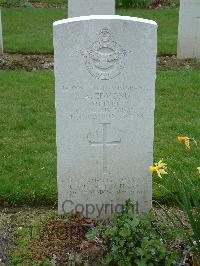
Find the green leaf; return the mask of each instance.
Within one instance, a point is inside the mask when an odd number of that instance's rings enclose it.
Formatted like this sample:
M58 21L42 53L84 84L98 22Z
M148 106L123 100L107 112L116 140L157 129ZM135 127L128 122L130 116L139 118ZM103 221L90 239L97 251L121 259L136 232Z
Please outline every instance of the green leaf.
M129 228L125 227L121 229L119 233L120 235L121 236L125 238L126 237L127 237L131 235L131 232Z

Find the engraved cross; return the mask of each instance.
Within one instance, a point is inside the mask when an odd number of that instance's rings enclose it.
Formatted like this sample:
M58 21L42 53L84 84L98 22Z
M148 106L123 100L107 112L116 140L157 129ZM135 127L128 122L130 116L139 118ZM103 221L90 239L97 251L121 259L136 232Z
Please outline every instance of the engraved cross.
M108 125L110 125L110 123L100 123L103 127L103 141L101 142L89 141L89 144L93 146L95 146L102 145L103 147L103 173L106 174L108 173L107 155L107 146L118 145L121 143L121 138L120 140L108 141L107 139Z

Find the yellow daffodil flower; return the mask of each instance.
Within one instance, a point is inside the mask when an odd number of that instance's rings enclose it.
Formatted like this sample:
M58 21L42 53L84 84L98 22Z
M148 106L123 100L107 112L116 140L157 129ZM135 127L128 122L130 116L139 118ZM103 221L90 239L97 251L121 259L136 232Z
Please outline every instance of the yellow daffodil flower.
M193 141L197 147L197 143L194 138L190 138L186 136L179 136L177 137L179 142L183 142L185 145L186 150L190 149L190 141Z
M159 177L162 178L162 175L167 174L169 173L166 172L167 168L167 164L165 163L163 163L163 159L161 160L153 166L151 166L149 167L149 171L153 173L156 172Z
M197 167L198 172L200 175L200 167Z
M183 142L185 145L186 150L190 149L190 139L188 137L184 136L178 136L178 140L179 142Z

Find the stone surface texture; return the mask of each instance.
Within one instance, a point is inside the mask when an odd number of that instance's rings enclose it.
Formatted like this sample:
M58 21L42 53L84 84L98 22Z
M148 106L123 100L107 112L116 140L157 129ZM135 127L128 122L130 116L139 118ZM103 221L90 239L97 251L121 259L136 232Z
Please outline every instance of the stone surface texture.
M68 16L69 18L74 17L84 16L95 15L114 15L115 13L115 0L69 0L68 3Z
M3 40L2 25L1 12L1 8L0 11L0 55L3 55Z
M155 93L157 38L157 26L155 22L138 18L114 16L90 16L58 21L54 23L54 37L56 96L57 152L57 171L59 202L59 212L79 211L88 216L101 217L108 215L115 211L120 211L121 205L129 198L135 201L140 211L146 211L151 207L152 197L152 188L151 175L147 168L152 164L153 154Z
M198 0L181 0L180 4L179 19L178 41L177 57L180 59L195 58L200 58L200 1Z

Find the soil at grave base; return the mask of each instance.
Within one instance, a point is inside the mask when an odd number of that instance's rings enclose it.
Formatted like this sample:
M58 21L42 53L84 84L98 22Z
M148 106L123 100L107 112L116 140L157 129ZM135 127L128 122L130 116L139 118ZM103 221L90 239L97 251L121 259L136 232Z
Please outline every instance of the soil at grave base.
M0 265L2 266L6 266L11 265L11 264L7 255L7 251L8 253L14 246L14 239L12 235L12 233L15 229L23 226L35 219L35 218L44 213L49 212L49 209L45 208L31 208L25 207L21 208L13 207L8 207L4 208L0 207ZM2 206L1 203L0 206Z
M67 6L67 1L64 5L64 3L51 3L53 4L48 3L44 3L37 1L39 2L34 2L30 3L32 4L32 7L37 8L66 8Z
M6 70L7 69L13 70L18 69L23 69L27 71L33 71L38 69L42 69L53 70L53 54L45 54L39 53L41 54L32 53L28 54L14 53L5 53L1 59L0 60L0 69ZM193 69L200 70L200 60L191 59L189 60L177 60L177 59L175 55L168 55L164 56L159 56L157 59L157 69L166 71L170 70Z
M145 8L154 9L156 9L166 7L175 7L179 6L175 3L170 1L158 0L154 0L150 5ZM66 4L58 3L43 3L39 1L37 2L33 2L31 3L32 7L37 8L66 8L67 6L67 2ZM123 9L123 6L118 6L118 8L122 7Z
M42 231L42 238L32 240L30 250L34 253L35 257L38 262L46 260L50 261L54 265L86 265L94 265L94 261L101 259L104 252L104 248L94 243L86 241L85 235L88 230L94 225L94 221L88 218L77 216L73 216L69 219L59 217L56 210L47 208L10 207L4 208L0 208L0 265L5 266L12 265L7 254L14 251L20 252L14 244L15 240L12 234L14 230L23 228L31 225L33 221L39 221L39 217L51 217L46 219L44 224L44 222L39 223L36 227L29 227L30 233L35 231L40 234ZM22 265L30 265L30 261L27 263L25 257Z
M46 219L46 223L44 227L44 222L41 223L43 229L42 234L43 235L42 239L32 241L32 247L37 260L47 259L54 265L94 265L94 260L97 266L98 259L100 261L106 249L101 240L98 239L93 242L88 242L85 238L85 233L95 226L96 222L91 219L78 216L74 216L69 219L58 217L56 214L56 210L45 208L29 208L4 208L0 209L0 265L11 265L6 254L9 250L17 249L14 246L14 238L10 236L12 231L18 228L24 227L31 224L31 222L37 220L40 215L46 215L51 218ZM168 243L170 248L182 251L186 248L184 242L180 240ZM160 209L156 208L157 217L161 220L165 219L165 213ZM185 258L188 262L182 265L197 266L193 261L192 257L189 256ZM178 211L181 216L183 222L187 225L187 219L181 211L174 208L170 208L171 211ZM22 264L26 266L31 264Z
M45 227L46 229L44 232L42 241L36 241L35 245L44 251L36 253L36 258L40 260L46 258L50 261L55 260L57 265L67 265L71 263L74 265L94 265L94 259L96 263L101 260L106 248L100 243L93 243L86 240L85 235L87 233L88 229L93 227L95 223L93 220L86 218L78 216L73 216L68 220L64 220L58 217L53 218L48 221Z
M53 55L51 54L35 54L29 53L31 54L11 53L6 53L1 57L0 62L0 69L7 70L23 69L27 71L32 71L40 69L46 69L50 70L53 69Z
M0 0L0 5L3 7L25 7L42 8L66 8L67 6L67 0L62 3L47 3L40 1L42 0L33 1L29 0L29 2L28 2L25 0L19 0L13 3L6 3L4 0L2 4ZM175 7L179 6L179 2L175 0L152 0L148 6L146 6L146 8L155 9L166 7ZM117 5L119 6L115 6L118 8L122 7L123 8L125 7L121 4Z
M6 2L6 0L0 0L0 7L5 8L13 8L20 7L37 8L61 8L66 9L67 7L67 2L65 3L50 3L38 1L39 2L34 2L26 0L17 0L13 1L13 3L10 1Z

